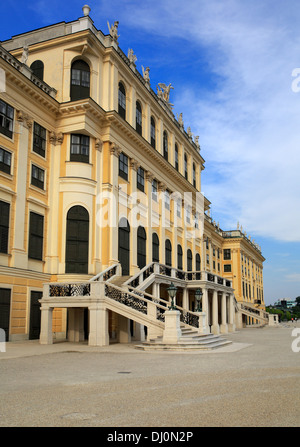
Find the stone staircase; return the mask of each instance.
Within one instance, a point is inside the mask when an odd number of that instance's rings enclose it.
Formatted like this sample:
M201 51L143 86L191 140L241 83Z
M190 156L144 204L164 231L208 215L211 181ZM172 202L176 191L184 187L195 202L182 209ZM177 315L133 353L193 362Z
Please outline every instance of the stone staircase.
M181 325L181 329L182 335L179 340L177 344L167 344L163 342L163 337L161 336L154 339L151 339L142 343L135 345L136 349L147 351L152 350L165 350L176 351L211 350L226 346L231 344L232 342L223 338L220 336L212 334L201 334L196 330L184 327L185 326Z
M130 276L114 276L116 277L111 277L113 278L109 280L109 284L112 284L119 287L122 287L125 282L130 278L132 277Z

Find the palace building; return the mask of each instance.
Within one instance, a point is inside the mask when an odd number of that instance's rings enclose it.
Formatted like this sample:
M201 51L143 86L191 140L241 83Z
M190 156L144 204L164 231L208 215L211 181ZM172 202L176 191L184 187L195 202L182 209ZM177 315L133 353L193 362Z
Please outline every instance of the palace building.
M40 338L42 344L61 339L76 341L88 340L89 344L102 346L114 342L143 341L163 336L167 331L167 320L174 310L180 321L179 333L191 327L200 334L225 334L249 324L264 324L268 323L263 294L263 257L259 246L238 227L234 230L224 231L210 217L211 202L201 194L201 176L205 164L197 137L193 138L190 128L185 129L182 116L175 117L170 100L171 84L151 87L148 67L139 74L133 49L125 55L118 44L118 21L109 26L107 35L96 28L90 16L90 8L85 4L82 17L69 23L64 22L15 36L0 45L0 203L1 210L0 273L0 327L4 329L8 341ZM174 301L170 298L173 285L177 289Z

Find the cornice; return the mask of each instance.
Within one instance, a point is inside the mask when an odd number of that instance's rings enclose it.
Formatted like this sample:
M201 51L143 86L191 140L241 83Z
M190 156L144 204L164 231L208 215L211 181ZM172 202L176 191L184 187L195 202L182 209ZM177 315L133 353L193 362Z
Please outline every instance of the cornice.
M135 145L135 147L139 147L143 152L144 156L149 155L153 161L157 162L161 169L165 172L167 172L176 183L181 185L182 189L186 192L190 192L194 193L198 192L188 180L181 174L155 149L150 145L150 143L137 133L135 129L126 121L121 118L116 111L105 112L105 117L102 124L112 125L116 126L120 131L123 137L126 136L130 139L130 143Z

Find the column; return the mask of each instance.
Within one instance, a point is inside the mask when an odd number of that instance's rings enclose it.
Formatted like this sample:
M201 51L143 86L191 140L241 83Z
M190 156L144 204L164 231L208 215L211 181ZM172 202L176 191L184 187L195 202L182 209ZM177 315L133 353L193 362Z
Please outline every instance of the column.
M82 308L69 308L68 311L68 341L73 342L79 342L84 340L84 309Z
M137 181L137 172L139 165L137 161L131 158L130 163L130 175L131 197L134 198L136 203L132 203L129 222L130 226L130 257L131 259L130 274L135 275L139 270L137 263L137 233L138 223L137 216L138 212L137 193L137 187L136 189Z
M221 315L221 320L222 318L221 325L221 333L228 333L227 316L227 305L226 307L227 301L227 296L225 292L222 292L222 296Z
M29 217L26 207L27 204L26 197L27 175L28 153L30 153L29 142L32 132L33 120L25 112L18 110L16 114L17 115L17 119L15 123L15 136L18 147L18 155L17 160L18 166L16 178L16 190L15 213L14 220L16 222L13 235L13 245L11 251L11 266L18 268L27 269L28 259L27 250L25 246L25 241L26 215ZM29 164L29 177L31 174L31 167ZM29 225L29 222L27 222L27 229Z
M110 240L109 249L109 264L112 265L118 262L118 242L117 244L118 239L119 201L118 178L118 170L119 156L121 152L121 148L117 146L112 142L110 145L110 155L111 159L110 166L110 180L112 187L110 199L109 204L109 221Z
M185 309L189 310L189 292L187 288L184 288L183 291L183 303L182 307Z
M228 330L231 332L235 331L235 325L234 316L235 312L234 307L234 296L235 295L231 294L229 296L229 317Z
M152 182L154 178L154 176L151 172L147 171L145 175L145 192L147 196L147 240L146 245L147 243L146 260L146 264L148 264L152 262Z
M108 319L108 311L102 303L98 305L91 305L89 308L90 323L89 340L89 346L105 346L109 345Z
M51 193L49 197L48 228L56 228L60 224L59 219L63 218L59 214L59 184L60 168L61 146L63 142L64 136L62 133L58 133L50 132L49 139L50 152L51 154L50 158L49 181L49 189ZM48 231L47 238L48 254L45 258L45 271L50 272L59 272L59 250L57 233L52 231Z
M131 342L130 325L130 320L127 318L121 315L118 315L118 327L119 331L118 336L119 343L129 343Z
M53 309L46 305L42 305L41 308L41 325L40 340L40 344L52 344L53 342L52 323Z
M204 325L208 326L208 290L206 288L202 288L202 294L203 292L202 301L202 312L205 313L205 316L206 324Z
M219 334L218 314L218 294L217 290L213 290L213 294L212 311L212 332L215 334Z

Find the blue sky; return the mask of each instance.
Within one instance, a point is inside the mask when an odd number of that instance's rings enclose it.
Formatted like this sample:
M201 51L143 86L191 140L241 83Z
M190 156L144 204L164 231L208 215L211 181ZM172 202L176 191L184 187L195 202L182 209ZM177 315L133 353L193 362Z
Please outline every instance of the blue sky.
M108 34L107 22L119 21L119 44L125 55L131 47L137 57L137 68L149 66L151 86L155 92L157 83L173 84L169 101L174 104L175 116L182 112L186 130L189 125L194 135L198 135L206 168L202 175L202 191L212 203L212 216L224 230L235 229L238 220L244 229L261 247L266 260L264 268L265 301L267 305L282 297L294 298L300 295L300 125L300 71L293 71L300 66L300 6L298 0L177 0L139 0L88 1L95 26ZM31 1L7 0L1 5L0 30L0 41L21 33L62 21L73 21L82 15L83 1Z

